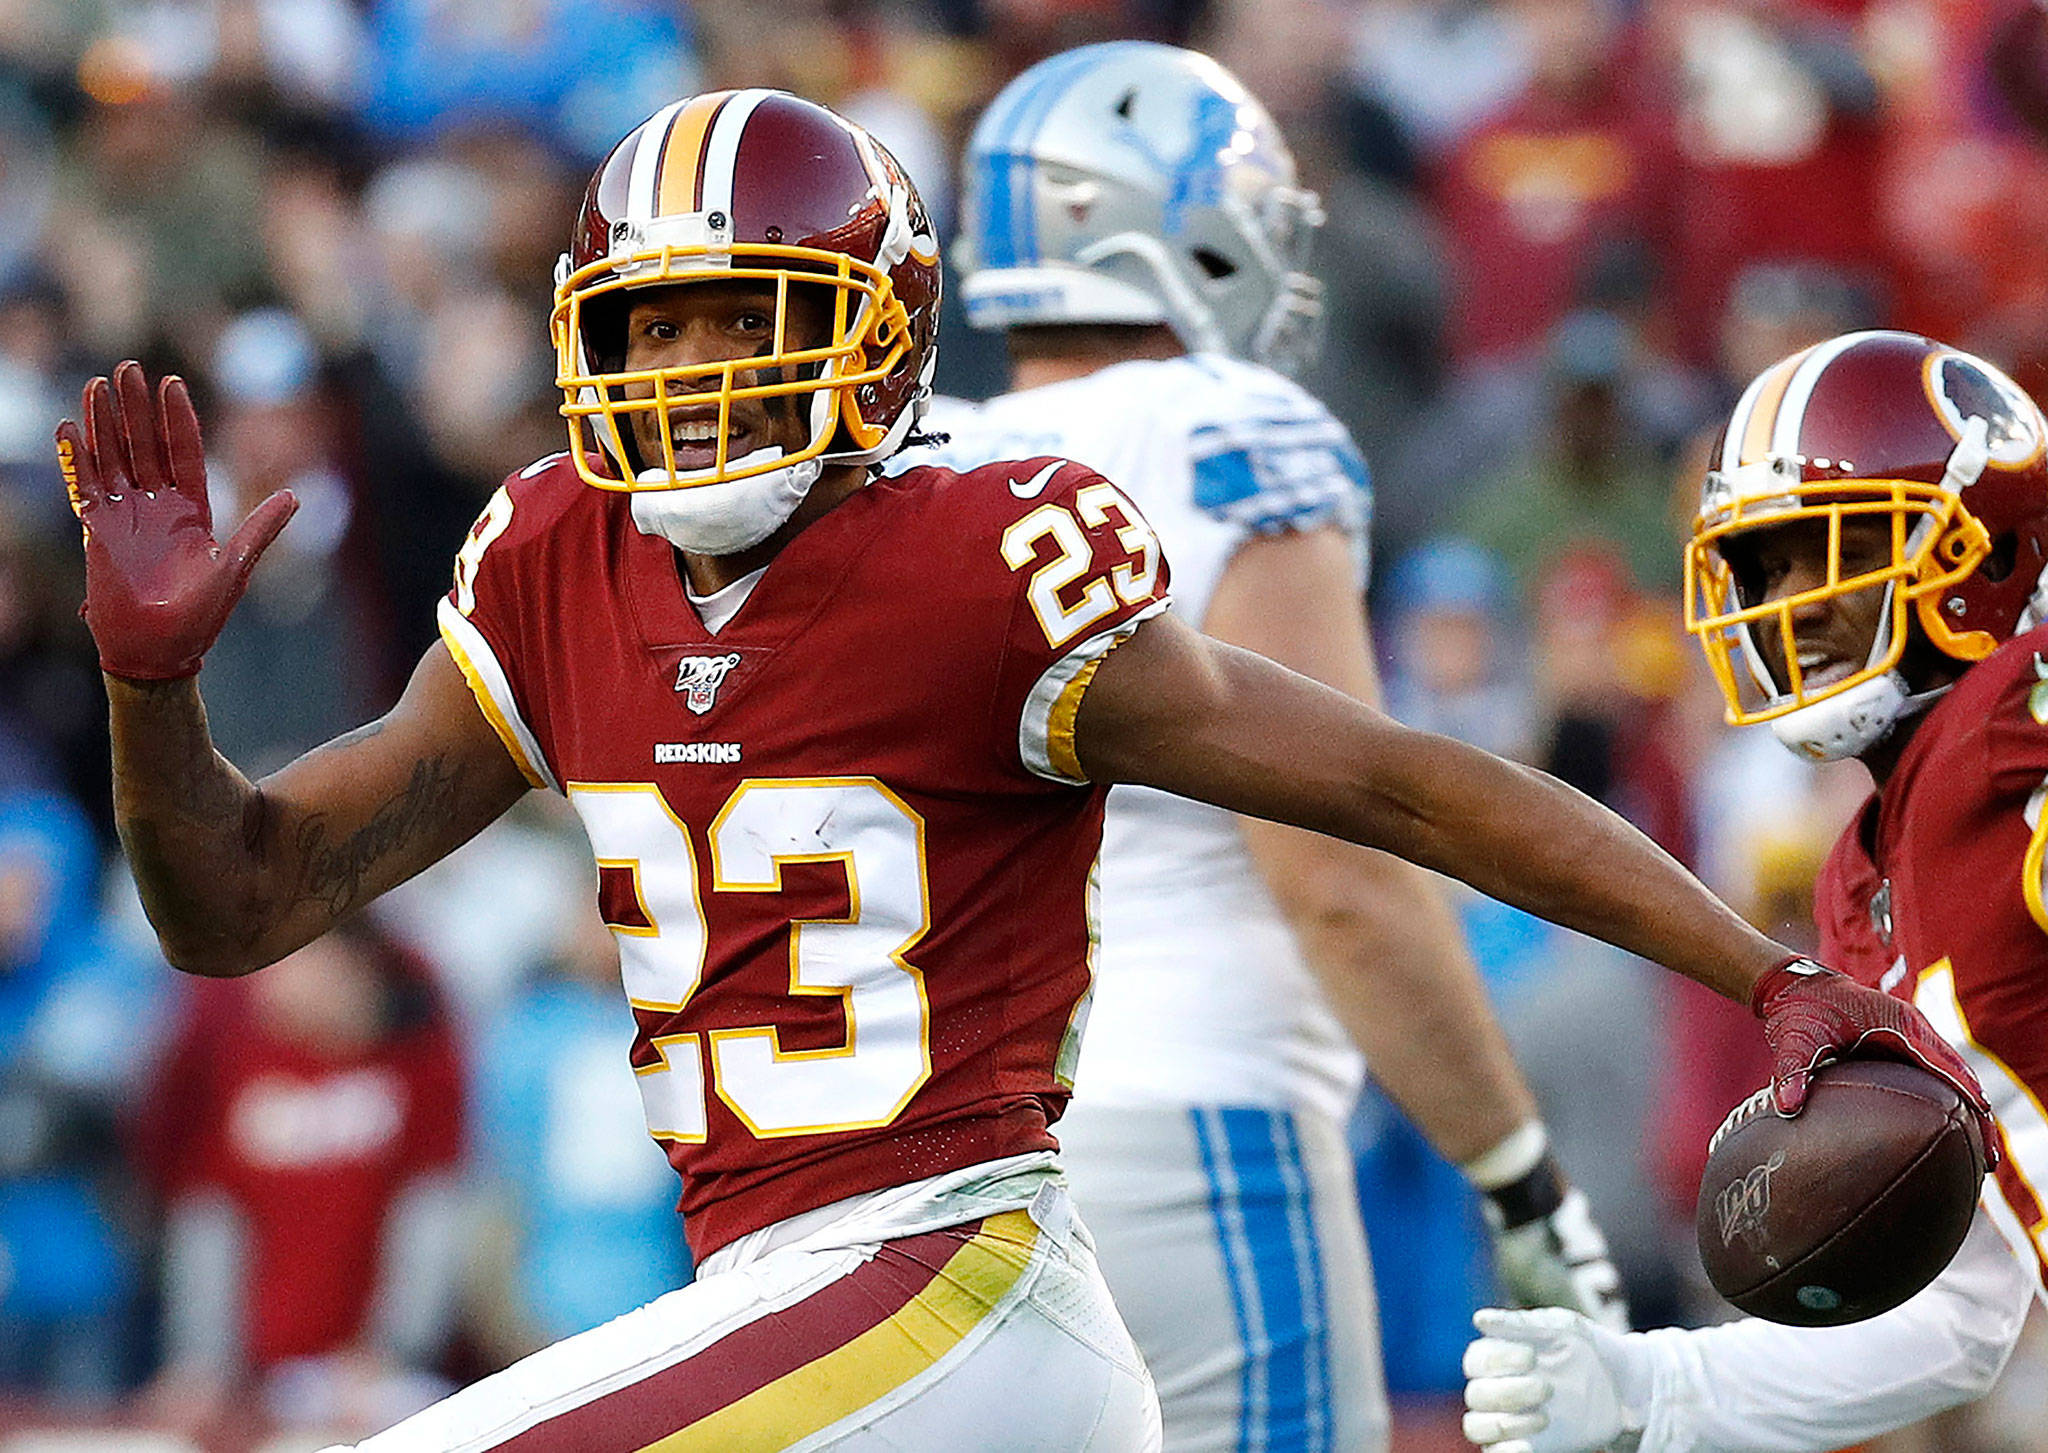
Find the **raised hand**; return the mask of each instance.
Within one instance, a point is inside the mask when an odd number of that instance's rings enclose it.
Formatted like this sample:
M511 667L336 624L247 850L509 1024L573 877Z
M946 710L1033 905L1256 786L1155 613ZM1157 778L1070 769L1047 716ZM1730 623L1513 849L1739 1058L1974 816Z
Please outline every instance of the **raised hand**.
M193 676L246 586L251 569L298 507L290 490L278 490L252 511L224 548L214 539L199 424L183 379L166 375L152 399L144 370L133 360L119 364L112 379L94 377L82 393L83 428L67 418L56 431L56 449L71 503L83 527L87 564L85 616L98 646L102 669L111 676L137 680L167 680Z
M1905 1060L1948 1080L1975 1111L1989 1166L1997 1165L1999 1139L1989 1106L1972 1071L1911 1003L1862 985L1840 973L1796 957L1763 977L1752 992L1752 1009L1765 1023L1765 1034L1773 1057L1772 1088L1776 1113L1791 1118L1803 1107L1814 1071L1825 1063L1852 1053Z

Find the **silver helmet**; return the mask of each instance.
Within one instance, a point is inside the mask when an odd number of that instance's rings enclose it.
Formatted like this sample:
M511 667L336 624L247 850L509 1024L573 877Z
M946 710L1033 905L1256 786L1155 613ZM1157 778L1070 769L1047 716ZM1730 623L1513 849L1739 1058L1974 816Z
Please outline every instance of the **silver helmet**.
M1313 357L1321 311L1321 284L1307 272L1308 253L1323 216L1317 195L1298 187L1293 157L1269 113L1225 69L1203 54L1151 42L1118 42L1077 48L1041 62L1013 80L983 114L968 147L963 236L955 251L969 323L979 329L1057 323L1166 323L1190 350L1226 352L1290 372Z

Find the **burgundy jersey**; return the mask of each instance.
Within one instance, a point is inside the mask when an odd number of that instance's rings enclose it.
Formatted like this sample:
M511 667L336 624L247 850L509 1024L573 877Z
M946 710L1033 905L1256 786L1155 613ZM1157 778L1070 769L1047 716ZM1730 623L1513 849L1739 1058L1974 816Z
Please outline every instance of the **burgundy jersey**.
M2048 627L2011 641L1970 669L1919 725L1882 794L1869 800L1839 839L1815 887L1822 958L1868 984L1912 1000L1969 1062L1986 1090L2002 1128L2006 1154L1985 1205L2020 1255L2033 1264L2048 1292L2048 983L2048 906L2043 897L2043 860L2048 838Z
M465 1090L454 1029L437 1003L423 1019L362 1048L328 1051L281 1033L256 1005L257 987L248 980L201 980L184 988L189 1009L153 1077L138 1128L144 1162L166 1200L194 1193L223 1195L241 1218L248 1262L239 1288L245 1354L256 1367L344 1350L366 1337L391 1219L401 1193L417 1178L453 1172L462 1153Z
M1045 458L960 473L926 467L870 483L794 537L720 632L708 633L686 595L673 549L634 527L628 495L587 487L559 456L507 480L473 530L440 613L442 634L508 749L535 783L563 790L583 820L600 869L600 910L621 944L624 983L640 1028L632 1054L651 1128L683 1178L681 1208L698 1258L758 1227L850 1195L1056 1144L1047 1129L1064 1107L1092 978L1094 876L1105 791L1086 782L1071 744L1074 716L1099 658L1166 601L1167 572L1155 538L1132 504L1086 467Z

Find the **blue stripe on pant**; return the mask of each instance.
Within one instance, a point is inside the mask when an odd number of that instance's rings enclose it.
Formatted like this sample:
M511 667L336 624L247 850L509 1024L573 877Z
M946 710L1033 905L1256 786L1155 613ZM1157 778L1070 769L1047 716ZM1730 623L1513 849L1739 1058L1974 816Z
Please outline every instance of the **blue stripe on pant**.
M1241 1375L1238 1447L1245 1453L1326 1453L1330 1446L1330 1410L1326 1335L1327 1311L1310 1192L1294 1127L1286 1113L1248 1108L1190 1110L1211 1198L1246 1359Z

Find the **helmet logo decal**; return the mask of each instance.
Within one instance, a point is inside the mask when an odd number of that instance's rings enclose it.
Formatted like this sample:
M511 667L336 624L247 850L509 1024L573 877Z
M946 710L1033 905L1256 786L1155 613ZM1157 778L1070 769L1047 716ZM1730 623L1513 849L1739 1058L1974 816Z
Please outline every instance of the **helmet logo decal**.
M1115 133L1116 139L1143 155L1148 162L1171 180L1171 190L1164 204L1163 229L1168 236L1179 235L1188 209L1220 201L1223 190L1222 154L1233 149L1239 130L1237 105L1224 96L1206 89L1195 94L1189 147L1178 159L1170 159L1161 152L1130 118L1135 91L1129 92L1115 110L1120 122ZM1243 150L1248 158L1254 149L1254 139L1247 134Z
M2037 411L2010 380L1992 373L1967 356L1951 353L1937 358L1932 369L1933 393L1938 409L1960 439L1970 418L1982 418L1987 426L1985 444L1993 463L2009 468L2025 463L2041 450L2044 443Z

